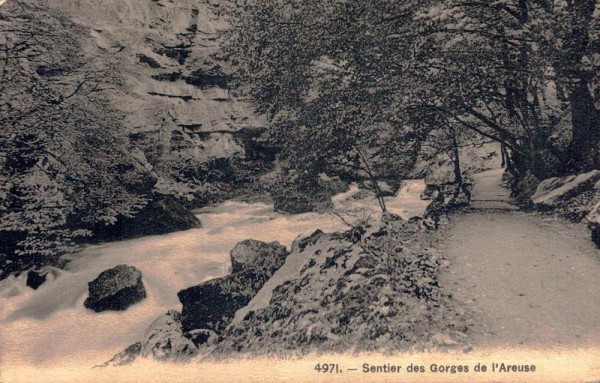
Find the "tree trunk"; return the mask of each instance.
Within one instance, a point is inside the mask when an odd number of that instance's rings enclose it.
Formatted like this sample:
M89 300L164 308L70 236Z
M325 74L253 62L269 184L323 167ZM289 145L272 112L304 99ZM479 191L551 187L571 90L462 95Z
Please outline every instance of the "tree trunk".
M459 196L460 192L463 188L464 180L462 174L459 148L455 130L451 128L452 137L453 153L454 175L455 177L456 189L454 193L454 198L457 198Z
M567 4L569 23L567 31L563 38L565 42L557 63L559 73L565 78L572 119L572 140L568 149L569 161L566 167L572 171L588 170L600 164L598 149L600 137L600 111L596 108L594 98L589 89L589 84L593 74L585 68L583 63L590 43L590 29L593 22L593 15L596 5L596 0L569 0Z
M588 86L588 82L584 79L573 79L570 88L569 100L572 118L572 139L568 149L569 158L568 169L574 171L585 171L600 165L599 153L600 131L600 111L595 107L595 103Z

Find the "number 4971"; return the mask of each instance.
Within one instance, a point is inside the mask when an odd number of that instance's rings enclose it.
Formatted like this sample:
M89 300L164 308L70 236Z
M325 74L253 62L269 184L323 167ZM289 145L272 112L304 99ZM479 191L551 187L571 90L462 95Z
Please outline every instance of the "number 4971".
M321 373L337 373L341 372L340 367L339 369L339 364L331 364L325 363L323 364L317 364L314 369L318 372Z

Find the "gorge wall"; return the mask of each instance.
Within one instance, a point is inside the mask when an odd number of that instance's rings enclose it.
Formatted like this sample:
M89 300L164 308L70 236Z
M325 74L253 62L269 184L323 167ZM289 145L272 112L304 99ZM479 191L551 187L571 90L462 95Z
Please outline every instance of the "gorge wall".
M209 182L209 174L216 169L219 177L226 177L227 162L232 158L243 158L252 147L253 140L263 129L265 123L255 116L247 102L235 96L229 89L230 71L225 60L217 57L219 41L227 25L224 13L227 3L219 0L183 1L161 0L111 0L99 2L88 0L56 0L49 4L88 31L84 45L91 66L95 62L108 62L123 80L119 89L108 89L107 93L113 104L125 114L125 125L129 131L130 138L138 153L159 176L158 189L175 195L188 193L200 195L204 192L201 185ZM254 151L250 155L261 155Z

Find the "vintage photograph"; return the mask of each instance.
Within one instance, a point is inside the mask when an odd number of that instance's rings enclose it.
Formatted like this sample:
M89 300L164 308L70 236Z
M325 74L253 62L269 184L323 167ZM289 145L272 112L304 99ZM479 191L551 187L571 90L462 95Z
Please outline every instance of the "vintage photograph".
M286 381L335 382L433 380L539 381L554 376L541 359L578 381L600 381L600 2L593 0L0 0L0 382L159 382L281 381L285 369ZM381 355L377 363L363 355Z

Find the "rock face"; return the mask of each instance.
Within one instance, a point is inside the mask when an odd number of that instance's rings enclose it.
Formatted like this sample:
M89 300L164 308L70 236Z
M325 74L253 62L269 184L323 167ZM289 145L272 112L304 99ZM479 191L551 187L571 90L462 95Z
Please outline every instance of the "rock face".
M578 175L572 175L567 177L547 179L541 182L531 200L538 209L546 211L551 211L556 214L575 222L586 222L591 232L591 240L600 248L600 170L592 170L590 172Z
M196 355L198 351L197 347L192 340L185 337L181 329L181 315L178 311L171 310L166 314L156 319L146 330L143 340L135 343L122 352L116 355L102 366L121 366L130 364L139 358L151 358L158 361L183 362Z
M158 235L201 227L201 223L198 219L191 211L172 196L162 196L157 196L151 201L133 217L120 217L116 223L112 225L98 225L93 229L95 240L117 240L133 238L149 235Z
M218 333L222 332L234 316L237 310L247 305L274 272L282 266L287 256L287 251L276 242L268 244L257 241L242 241L232 250L231 255L234 273L225 277L212 280L179 292L178 297L183 305L182 318L182 326L184 332L200 329L209 330Z
M227 12L232 3L228 0L151 0L106 0L101 3L93 0L56 0L48 3L51 7L66 15L82 28L81 38L89 65L110 65L122 86L108 87L102 91L109 102L126 116L122 122L127 129L132 147L142 151L152 170L158 175L157 190L164 194L193 196L198 205L226 198L238 190L231 180L247 185L270 164L275 154L262 147L260 137L267 123L257 116L249 102L230 90L232 70L227 59L220 55L223 32L229 28Z
M120 311L125 310L130 306L142 300L146 297L146 292L142 282L142 273L134 267L125 265L120 265L103 272L95 279L88 283L89 289L89 296L84 303L85 307L97 312L108 311L106 310Z
M578 195L595 188L596 183L600 181L600 170L594 170L587 173L576 175L546 179L539 184L535 193L531 198L531 200L535 206L541 209L552 209Z

